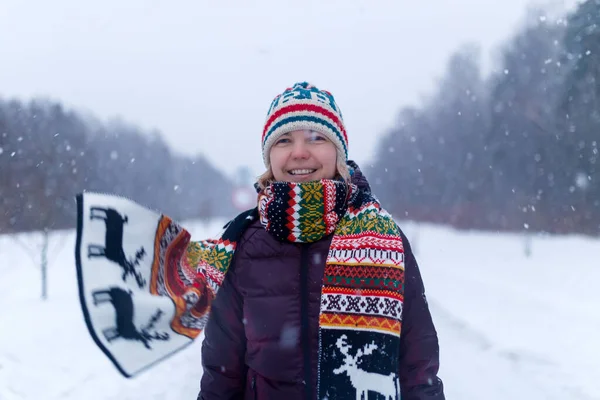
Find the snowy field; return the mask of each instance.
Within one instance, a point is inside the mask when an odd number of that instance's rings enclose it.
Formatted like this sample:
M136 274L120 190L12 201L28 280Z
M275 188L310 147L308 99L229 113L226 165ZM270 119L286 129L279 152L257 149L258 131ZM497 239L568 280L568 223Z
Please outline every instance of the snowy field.
M406 223L401 224L415 248L441 344L441 377L445 382L447 399L470 400L559 400L600 399L600 289L600 241L577 237L535 237L532 242L531 257L524 256L524 240L521 236L457 232L446 228ZM84 323L78 299L74 258L74 232L53 233L49 247L58 249L50 258L48 301L40 301L41 288L39 267L30 259L41 239L33 235L18 236L20 242L26 241L32 249L26 251L13 237L0 236L0 400L32 399L39 400L69 399L104 400L153 399L180 400L196 398L202 373L200 359L200 341L153 369L132 380L125 380L93 342ZM222 222L216 222L207 227L196 223L183 224L199 239L219 233Z

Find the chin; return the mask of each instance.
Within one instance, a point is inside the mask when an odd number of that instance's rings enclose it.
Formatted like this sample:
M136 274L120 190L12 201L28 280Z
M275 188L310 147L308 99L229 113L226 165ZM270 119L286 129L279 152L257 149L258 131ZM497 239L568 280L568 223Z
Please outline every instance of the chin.
M297 183L313 181L318 180L318 179L310 177L312 176L308 176L302 177L292 176L289 180L290 182L294 182Z
M317 181L321 179L319 176L314 173L309 175L303 176L288 175L287 181L292 182L299 182L297 183L304 182Z

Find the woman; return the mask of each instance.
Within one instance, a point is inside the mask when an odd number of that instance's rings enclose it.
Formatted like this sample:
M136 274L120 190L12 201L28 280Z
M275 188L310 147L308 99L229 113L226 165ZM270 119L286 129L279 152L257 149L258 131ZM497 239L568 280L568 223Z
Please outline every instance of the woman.
M341 113L331 94L304 82L287 89L272 101L262 135L262 154L266 169L256 185L259 192L258 208L240 216L230 224L227 236L238 237L233 254L218 268L226 272L210 310L202 351L203 374L199 399L366 399L375 394L384 399L444 399L442 382L437 376L439 365L437 336L429 311L419 270L407 239L372 194L368 183L356 164L347 160L348 142Z

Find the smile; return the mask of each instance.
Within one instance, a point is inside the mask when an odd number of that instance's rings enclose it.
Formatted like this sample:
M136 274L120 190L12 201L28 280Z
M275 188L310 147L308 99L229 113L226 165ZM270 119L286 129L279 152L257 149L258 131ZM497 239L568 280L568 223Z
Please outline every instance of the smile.
M294 175L307 175L312 173L316 171L316 169L296 169L288 171L289 174Z

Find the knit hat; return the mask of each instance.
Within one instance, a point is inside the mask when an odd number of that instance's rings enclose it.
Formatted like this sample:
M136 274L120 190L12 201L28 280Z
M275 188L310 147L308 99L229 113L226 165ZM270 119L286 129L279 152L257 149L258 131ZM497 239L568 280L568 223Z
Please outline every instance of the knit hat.
M348 157L348 140L341 112L331 93L320 89L306 82L297 83L291 88L287 88L283 93L278 95L272 102L268 112L262 135L262 151L264 164L268 169L270 165L269 158L270 148L283 134L298 130L310 130L318 132L324 135L336 146L339 158L347 162Z

